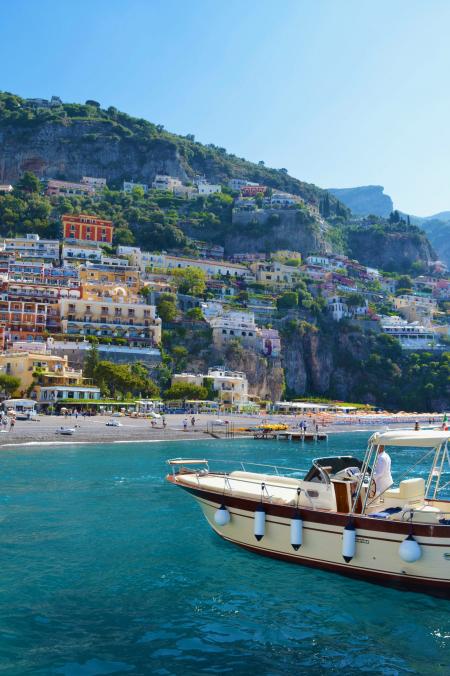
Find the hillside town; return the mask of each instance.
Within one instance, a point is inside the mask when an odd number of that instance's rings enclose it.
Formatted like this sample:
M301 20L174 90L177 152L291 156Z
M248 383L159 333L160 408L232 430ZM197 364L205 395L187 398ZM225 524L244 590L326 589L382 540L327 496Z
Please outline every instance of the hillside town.
M272 391L257 395L245 372L232 370L227 364L228 349L237 345L283 368L283 333L287 323L303 317L305 312L319 311L331 321L394 337L404 351L446 351L450 342L450 283L445 266L437 260L418 276L393 274L361 264L345 255L328 252L282 250L268 254L250 252L226 256L223 246L190 238L188 256L185 250L145 250L136 246L115 244L115 223L90 213L66 213L60 217L58 238L44 239L34 232L0 240L0 372L5 396L34 399L39 410L50 412L63 408L101 410L146 399L158 402L162 396L168 409L255 411L277 406ZM233 196L233 213L302 210L320 218L318 206L293 195L235 177L225 186L209 183L205 177L197 177L189 184L174 176L156 175L151 185L130 180L123 183L122 192L146 195L161 190L187 199L220 194L224 188ZM106 178L84 176L77 182L48 179L41 187L47 196L87 195L93 197L108 189ZM189 350L178 345L178 359L171 354L170 335L202 335L206 357L198 363L199 373L191 371L197 360L185 358ZM94 355L98 363L127 368L140 384L111 384L119 375L113 371L101 378L88 362ZM14 193L13 184L0 185L2 194ZM154 390L144 385L158 383Z

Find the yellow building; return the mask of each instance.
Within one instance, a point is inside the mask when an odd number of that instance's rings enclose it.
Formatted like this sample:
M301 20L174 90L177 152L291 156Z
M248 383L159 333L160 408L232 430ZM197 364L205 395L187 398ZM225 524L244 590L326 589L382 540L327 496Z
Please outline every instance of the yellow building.
M68 363L68 358L44 353L36 353L21 351L11 351L0 354L0 372L18 378L20 382L18 392L22 395L33 393L36 399L39 400L41 387L53 387L81 386L88 390L95 389L88 386L88 381L83 378L82 371L69 368Z
M277 261L269 262L259 261L250 265L251 270L255 275L257 281L268 285L274 285L292 286L300 277L300 270L296 267L286 265Z
M81 285L86 285L87 290L93 287L97 288L100 295L108 291L113 287L123 286L131 293L137 294L142 285L140 277L140 271L132 268L122 267L115 269L97 267L81 267L79 274Z
M156 316L156 306L148 305L138 296L129 292L124 286L113 287L106 285L89 292L87 285L83 287L83 297L79 299L60 299L61 324L62 332L69 335L90 335L125 338L131 346L153 347L159 345L161 338L161 319ZM103 289L103 294L98 293Z

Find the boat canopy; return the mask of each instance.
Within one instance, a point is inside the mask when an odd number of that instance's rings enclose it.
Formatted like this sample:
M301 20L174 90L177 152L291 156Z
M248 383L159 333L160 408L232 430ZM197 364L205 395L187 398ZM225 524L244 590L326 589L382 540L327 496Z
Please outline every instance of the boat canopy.
M418 431L410 430L403 430L401 431L391 431L373 434L369 441L370 444L380 446L380 445L406 447L428 447L430 448L437 447L450 440L450 431L432 430L422 430Z

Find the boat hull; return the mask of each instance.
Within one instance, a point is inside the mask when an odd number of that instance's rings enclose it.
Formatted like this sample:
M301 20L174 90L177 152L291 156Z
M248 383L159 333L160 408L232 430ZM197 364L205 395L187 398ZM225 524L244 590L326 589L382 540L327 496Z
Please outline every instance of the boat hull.
M450 527L444 526L414 525L413 535L421 547L421 558L413 563L404 562L399 555L399 547L408 535L410 528L407 523L389 522L359 516L352 519L356 529L356 545L354 557L347 563L342 556L343 531L349 520L348 515L308 509L301 509L303 525L303 545L296 551L290 543L290 524L295 512L294 508L264 503L265 517L265 535L259 540L254 536L255 501L220 495L202 490L181 486L195 497L212 529L224 539L255 553L285 561L329 571L379 584L450 598ZM224 501L230 514L230 522L220 527L215 521L214 514Z

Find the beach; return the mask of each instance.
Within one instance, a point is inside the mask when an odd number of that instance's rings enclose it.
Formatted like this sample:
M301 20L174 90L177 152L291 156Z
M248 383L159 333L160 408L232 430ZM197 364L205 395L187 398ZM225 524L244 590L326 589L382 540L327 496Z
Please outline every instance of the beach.
M161 419L157 419L152 427L151 420L144 418L133 418L126 416L112 419L120 422L120 426L108 426L106 423L112 420L109 416L74 417L40 415L36 420L17 420L13 429L0 432L0 446L40 443L73 443L77 442L108 443L134 441L161 441L223 438L227 437L227 429L233 430L233 436L242 438L252 436L252 432L248 429L268 422L288 424L290 430L297 431L301 421L306 420L308 433L314 433L316 423L321 434L356 431L372 431L403 428L413 429L417 420L421 427L441 425L442 415L417 414L405 415L377 415L345 416L309 417L277 415L273 416L261 416L237 414L219 416L211 414L200 414L195 416L195 425L191 424L191 414L166 414L166 425L164 429ZM58 434L61 427L75 429L74 433L69 436ZM188 422L186 430L183 425L185 418Z

